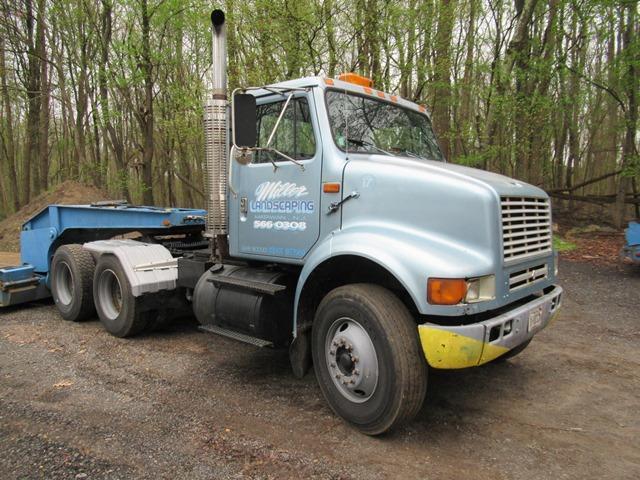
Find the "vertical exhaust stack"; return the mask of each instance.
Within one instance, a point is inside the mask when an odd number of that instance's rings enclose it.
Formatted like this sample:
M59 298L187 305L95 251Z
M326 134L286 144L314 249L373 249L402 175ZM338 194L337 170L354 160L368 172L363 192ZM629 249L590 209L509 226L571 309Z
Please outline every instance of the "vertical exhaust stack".
M205 180L207 217L206 222L206 235L211 239L212 255L219 257L226 256L227 248L226 236L228 231L227 193L228 160L227 121L227 85L226 64L227 60L225 15L222 10L215 10L211 13L212 31L212 96L205 102L204 111L205 149Z

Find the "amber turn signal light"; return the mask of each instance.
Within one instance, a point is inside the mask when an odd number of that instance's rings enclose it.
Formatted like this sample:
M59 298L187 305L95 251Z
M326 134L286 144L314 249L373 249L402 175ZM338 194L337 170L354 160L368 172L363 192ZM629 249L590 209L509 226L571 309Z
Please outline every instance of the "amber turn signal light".
M323 183L323 192L326 193L339 193L340 191L340 183L336 182L325 182L327 183Z
M430 304L439 305L455 305L461 302L465 297L467 290L467 282L463 279L453 279L429 278L427 288L427 299Z

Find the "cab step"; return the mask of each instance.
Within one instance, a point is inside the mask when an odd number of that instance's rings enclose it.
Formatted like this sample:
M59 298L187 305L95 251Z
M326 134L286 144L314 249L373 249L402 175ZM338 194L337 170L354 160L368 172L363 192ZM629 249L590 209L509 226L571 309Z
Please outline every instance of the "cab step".
M250 344L261 348L266 347L272 347L273 343L269 341L250 336L245 334L214 325L201 325L199 329L207 332L216 334L230 338L241 342Z

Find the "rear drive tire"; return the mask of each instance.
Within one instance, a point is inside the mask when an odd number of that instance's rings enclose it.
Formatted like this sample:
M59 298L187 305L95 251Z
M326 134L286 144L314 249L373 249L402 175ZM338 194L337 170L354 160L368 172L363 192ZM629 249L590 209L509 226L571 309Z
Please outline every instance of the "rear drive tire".
M370 284L353 284L334 289L321 301L315 316L312 334L312 353L315 372L321 391L334 412L365 434L372 435L381 434L401 423L412 419L420 410L425 396L427 384L427 368L419 343L416 324L404 304L386 288Z
M93 292L97 312L101 322L108 332L117 337L129 337L141 332L147 326L151 312L142 312L139 303L133 295L130 284L118 259L112 255L102 255L98 261L95 271L93 286Z
M57 308L63 318L69 321L82 321L95 316L95 311L92 286L95 267L95 262L91 253L85 250L78 244L71 244L58 247L53 257L51 265L51 292Z
M498 363L502 363L518 355L527 348L531 341L531 338L523 343L515 347L499 357L498 357L491 362Z

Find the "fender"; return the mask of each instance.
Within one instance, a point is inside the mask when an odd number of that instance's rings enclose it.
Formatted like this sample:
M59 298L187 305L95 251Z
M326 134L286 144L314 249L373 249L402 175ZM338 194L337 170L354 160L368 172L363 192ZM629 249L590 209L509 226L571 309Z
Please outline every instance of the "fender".
M106 240L84 243L83 248L93 254L95 258L107 254L113 255L118 258L130 284L133 296L138 297L147 293L153 293L163 290L175 290L177 283L177 259L173 258L170 252L163 245L140 242L129 239L122 240Z
M298 308L301 293L311 273L321 264L330 258L345 255L359 256L373 261L391 273L407 291L421 314L443 315L452 316L477 312L477 304L458 306L436 306L428 304L426 297L427 278L431 276L457 278L462 278L485 275L495 272L495 262L490 251L485 252L474 250L452 239L438 236L424 231L407 228L403 226L383 224L367 224L369 225L334 231L320 243L306 260L298 280L294 303L294 319L293 332L296 337Z

